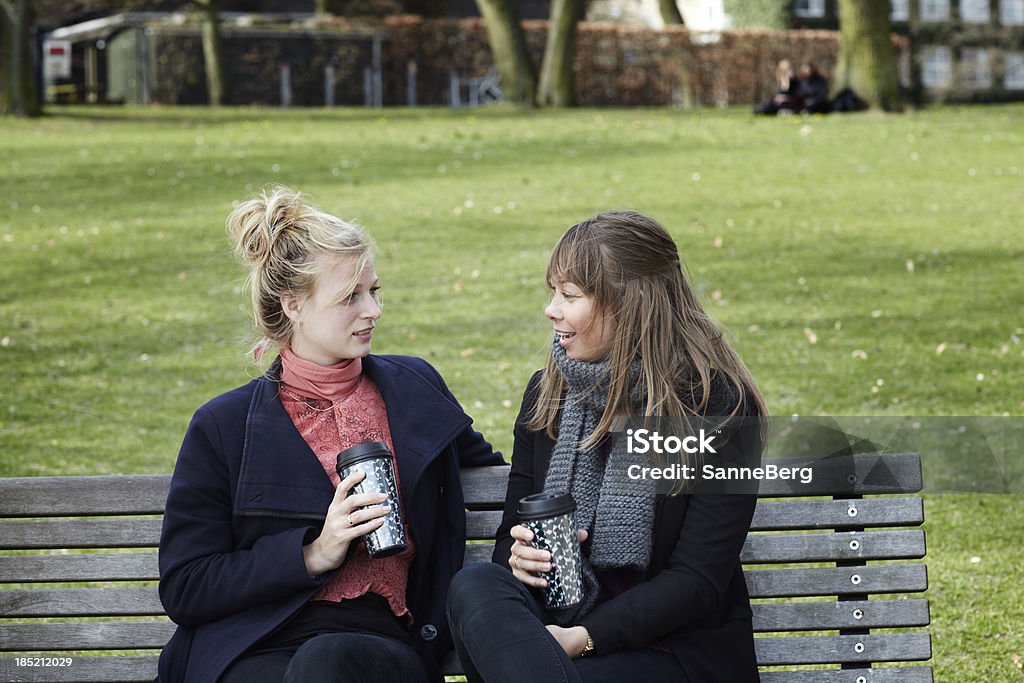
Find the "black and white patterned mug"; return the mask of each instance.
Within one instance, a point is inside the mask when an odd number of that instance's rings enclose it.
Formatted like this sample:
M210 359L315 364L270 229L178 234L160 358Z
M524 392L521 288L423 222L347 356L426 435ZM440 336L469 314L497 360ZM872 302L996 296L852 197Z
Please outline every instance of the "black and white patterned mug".
M353 494L374 493L385 493L388 499L381 505L390 505L391 511L386 515L384 524L374 531L364 537L370 558L383 558L400 553L407 548L407 541L396 477L394 459L387 445L382 442L367 442L350 447L338 454L336 469L342 480L357 471L365 472L365 478L352 489Z
M518 515L521 522L533 532L531 546L551 552L551 570L539 575L548 581L544 591L546 607L550 609L562 609L581 603L584 590L579 543L575 521L576 504L570 492L541 492L521 499L518 504Z

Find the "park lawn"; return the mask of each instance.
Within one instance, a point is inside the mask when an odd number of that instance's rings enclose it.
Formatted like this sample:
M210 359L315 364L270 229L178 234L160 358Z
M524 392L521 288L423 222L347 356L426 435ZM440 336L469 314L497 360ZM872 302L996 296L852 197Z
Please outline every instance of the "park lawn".
M1024 415L1021 375L1024 329L1024 105L932 109L910 114L763 119L739 110L601 110L521 112L503 107L458 112L441 109L323 110L53 107L39 121L0 120L0 476L168 472L191 414L202 402L260 373L245 353L253 340L241 283L222 225L233 203L277 182L308 192L323 209L365 224L377 241L385 307L374 351L422 355L438 367L483 432L507 454L511 449L511 428L526 381L542 361L549 338L543 273L547 252L566 226L606 208L635 208L659 218L674 234L698 290L752 369L775 415ZM1024 520L1021 496L930 495L926 501L936 677L940 680L1017 680L1024 651L1019 556Z

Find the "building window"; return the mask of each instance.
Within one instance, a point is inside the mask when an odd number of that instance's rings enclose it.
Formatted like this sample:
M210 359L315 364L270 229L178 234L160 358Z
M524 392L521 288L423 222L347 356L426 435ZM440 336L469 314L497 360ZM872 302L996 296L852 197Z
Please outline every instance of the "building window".
M1004 88L1008 90L1024 90L1024 53L1006 53L1004 56Z
M963 85L969 88L978 89L991 87L991 74L988 50L981 48L963 48L960 57L960 67Z
M909 21L909 0L891 0L891 5L890 20L896 22L904 22Z
M960 5L960 10L961 18L964 22L971 23L988 23L990 20L990 8L988 0L961 0Z
M950 47L927 47L922 50L922 84L928 88L949 88L952 83L952 57Z
M949 0L921 0L920 10L921 20L926 21L948 21L950 17L950 11Z
M805 18L821 18L825 16L825 0L794 0L793 9L795 16Z
M1024 25L1024 0L1000 0L999 7L999 19L1001 24L1006 25Z

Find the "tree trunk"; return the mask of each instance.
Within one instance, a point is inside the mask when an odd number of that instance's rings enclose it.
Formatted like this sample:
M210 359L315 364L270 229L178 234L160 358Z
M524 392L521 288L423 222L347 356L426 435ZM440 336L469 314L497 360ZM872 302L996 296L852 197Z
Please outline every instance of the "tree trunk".
M539 82L537 102L542 106L567 107L575 104L575 82L573 65L576 49L577 26L584 14L585 0L552 0L547 40L543 57Z
M6 47L6 53L2 59L5 73L0 85L3 89L3 97L0 101L0 112L13 114L20 117L32 117L41 116L42 110L38 90L36 86L30 31L33 23L33 10L28 0L0 0L0 11L3 25L0 35L3 39L0 43Z
M663 22L666 26L673 25L684 25L684 20L681 14L676 0L659 0L660 10Z
M896 55L890 36L889 0L840 0L840 50L834 89L850 88L870 105L888 111L902 111L902 105L899 90Z
M202 41L209 105L214 106L220 106L226 103L226 83L221 28L219 14L220 0L194 0L202 14Z
M515 11L515 6L506 0L475 0L484 19L494 61L501 79L501 85L505 98L520 105L533 106L536 90L536 77L532 62L528 53L523 32Z

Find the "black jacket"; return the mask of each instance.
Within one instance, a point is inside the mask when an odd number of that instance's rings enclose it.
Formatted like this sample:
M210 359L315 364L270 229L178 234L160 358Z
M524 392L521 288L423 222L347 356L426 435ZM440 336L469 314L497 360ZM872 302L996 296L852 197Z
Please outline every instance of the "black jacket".
M741 683L758 681L749 598L739 558L756 506L756 496L740 494L687 494L657 497L651 563L642 582L594 609L579 622L591 633L597 655L625 648L639 649L658 639L669 647L692 683L722 682ZM530 431L526 425L537 398L539 373L529 382L515 429L515 440L502 523L498 529L493 561L507 567L513 541L508 532L518 522L515 511L519 498L542 490L555 443L543 432Z

